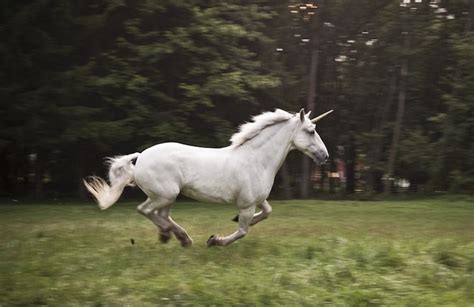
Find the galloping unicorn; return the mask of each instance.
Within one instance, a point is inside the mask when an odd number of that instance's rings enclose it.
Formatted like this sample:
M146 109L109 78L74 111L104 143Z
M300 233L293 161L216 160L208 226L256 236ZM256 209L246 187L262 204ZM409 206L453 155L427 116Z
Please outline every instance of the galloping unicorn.
M180 192L187 197L200 201L235 204L239 210L237 231L227 236L211 236L207 242L207 246L225 246L246 235L250 227L269 217L272 209L267 199L272 188L276 174L290 151L294 149L299 150L320 164L328 159L327 149L315 129L315 123L333 110L327 112L313 119L309 118L310 112L306 114L303 109L298 113L291 113L278 109L273 112L266 112L253 117L252 121L241 126L239 132L231 136L231 145L223 148L204 148L175 143L166 143L155 145L141 152L109 158L109 184L102 178L93 176L84 181L86 188L94 196L101 210L109 208L119 199L125 186L137 186L148 196L147 200L138 206L138 212L148 218L159 228L161 241L167 243L173 233L184 248L194 243L186 231L169 216L171 206ZM261 211L255 213L257 206Z

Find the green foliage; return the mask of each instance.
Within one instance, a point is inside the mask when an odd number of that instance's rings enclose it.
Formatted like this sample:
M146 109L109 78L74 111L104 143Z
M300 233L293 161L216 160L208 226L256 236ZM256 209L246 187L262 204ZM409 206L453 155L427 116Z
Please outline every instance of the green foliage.
M41 159L49 164L45 169L62 171L50 174L57 189L63 175L63 162L78 161L69 172L76 180L100 166L90 161L102 156L139 150L160 142L175 141L204 146L222 146L228 143L231 128L248 117L249 113L259 109L255 99L259 91L277 87L281 79L263 64L266 59L254 51L272 44L272 40L263 32L264 26L262 22L272 17L270 10L263 6L234 3L216 3L210 7L198 1L146 1L132 2L107 0L98 4L69 1L35 1L30 4L16 4L12 0L4 4L9 10L0 29L6 41L0 49L2 60L0 98L7 102L0 107L2 119L0 135L0 152L7 157L9 164L27 168L26 154L42 152ZM3 175L16 183L15 170ZM23 161L15 164L12 155L18 155ZM246 110L240 115L232 111L238 109ZM60 159L53 160L52 149Z
M433 144L428 136L423 135L424 131L420 130L410 131L405 131L405 138L401 141L400 158L399 162L401 166L397 174L402 177L407 178L414 184L427 183L432 173L435 166L435 144Z
M474 122L473 118L474 114L474 93L473 89L474 83L474 51L472 45L474 42L474 30L462 36L455 34L451 36L454 57L455 63L445 81L448 86L447 91L442 98L446 106L447 112L443 118L443 136L439 142L440 150L442 154L440 159L438 160L437 179L443 182L449 181L449 185L452 191L473 191L474 183L474 174L473 169L474 163L474 159L472 155L474 139Z
M473 131L474 105L474 42L472 24L473 6L471 1L413 2L405 6L393 0L329 1L314 0L318 8L312 9L296 1L281 2L267 1L244 3L240 1L140 1L106 0L97 2L64 0L6 1L1 4L0 33L3 39L0 45L0 158L5 166L0 173L2 193L19 195L32 190L32 180L39 191L47 176L51 190L71 193L83 176L101 169L101 157L140 150L156 143L174 141L203 146L225 146L236 127L254 114L279 107L291 111L306 105L309 69L312 51L316 49L318 56L315 113L336 109L330 120L322 121L318 128L332 156L345 160L349 173L361 168L358 178L358 186L367 191L378 191L389 158L400 86L400 65L403 58L408 60L406 99L399 146L392 151L397 152L394 176L409 179L413 187L423 185L424 189L472 193L474 185ZM345 152L338 153L337 146L344 146ZM27 157L36 153L36 161Z

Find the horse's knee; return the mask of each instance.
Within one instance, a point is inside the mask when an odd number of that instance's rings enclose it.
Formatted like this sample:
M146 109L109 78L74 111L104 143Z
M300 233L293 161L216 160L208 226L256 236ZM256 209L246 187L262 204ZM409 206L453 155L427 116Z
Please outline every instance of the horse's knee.
M264 209L265 217L266 218L268 218L272 213L272 207L269 206L265 211Z
M254 206L243 209L240 209L238 221L239 223L240 229L246 229L251 223L254 217L255 211L255 206Z
M261 214L261 218L262 220L265 219L269 218L269 216L270 216L272 212L271 208L268 210L262 210Z
M271 215L272 211L272 207L266 202L262 205L261 209L262 209L263 216L264 218L268 218Z
M145 216L148 216L153 210L149 205L149 203L145 202L141 204L137 207L137 212Z
M151 200L153 199L148 199L137 207L137 211L141 214L146 216L150 216L155 211L163 208L167 206L172 203L172 200L170 200L166 198L159 198L161 199L157 199Z

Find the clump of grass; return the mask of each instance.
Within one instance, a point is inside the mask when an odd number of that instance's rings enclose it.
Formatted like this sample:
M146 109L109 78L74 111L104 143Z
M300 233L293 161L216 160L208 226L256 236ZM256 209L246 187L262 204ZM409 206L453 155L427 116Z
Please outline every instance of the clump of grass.
M304 254L304 258L305 258L309 260L314 259L316 254L323 251L321 248L313 246L308 246L305 250Z
M384 244L382 244L376 251L375 255L372 257L371 261L373 264L382 268L395 269L401 269L404 265L404 260L402 255L400 251L396 250L393 246Z
M359 243L354 243L347 246L344 251L344 256L355 261L355 262L360 269L365 268L369 263L369 257L367 249L363 244Z
M348 288L343 291L341 295L343 301L350 302L350 306L380 306L383 302L383 298L381 292L378 293L369 289L360 289L356 288L354 289Z
M462 263L462 259L459 254L455 250L455 245L454 241L450 240L436 240L430 249L430 251L435 262L450 268L456 268L460 267Z

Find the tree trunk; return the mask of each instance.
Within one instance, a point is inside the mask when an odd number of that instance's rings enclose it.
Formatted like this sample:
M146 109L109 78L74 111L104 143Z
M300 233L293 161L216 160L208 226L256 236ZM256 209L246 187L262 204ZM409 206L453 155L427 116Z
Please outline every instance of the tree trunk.
M6 151L2 151L0 154L0 165L3 165L0 169L1 185L0 192L4 193L9 194L12 192L11 174L12 164Z
M449 173L449 165L451 164L449 151L451 148L449 141L450 141L450 130L453 126L455 121L453 117L455 112L454 113L450 104L446 113L446 118L443 129L441 142L442 146L440 148L441 152L439 156L439 159L436 165L438 167L434 175L434 182L439 186L444 189L448 189L449 185L447 173ZM466 38L472 30L472 26L474 17L474 1L471 1L468 16L462 35L463 38ZM461 68L458 63L455 72L453 78L456 82L461 82ZM454 98L458 96L457 90L455 87L451 89L451 94Z
M337 172L334 159L330 159L330 171L331 175L329 178L329 192L330 194L334 194L335 192L335 180L331 173Z
M391 193L393 180L396 157L398 150L399 143L403 119L404 114L405 110L406 96L406 81L408 73L408 63L407 54L409 50L409 35L407 31L403 32L404 37L403 48L403 52L404 54L401 61L400 74L400 78L398 96L398 102L395 125L394 126L392 140L391 144L386 172L385 176L385 180L384 193L387 195ZM404 24L406 24L406 20L404 20Z
M35 199L41 199L43 195L43 187L44 167L44 158L42 154L38 153L35 162L35 166L34 170L35 176L35 189L34 191Z
M77 166L76 176L77 176L76 180L77 184L77 195L80 199L85 200L87 199L87 194L83 183L83 179L86 175L85 171L86 165L86 151L84 150L84 146L81 142L78 147Z
M353 194L355 191L355 171L356 157L356 153L354 141L353 137L351 135L348 147L345 153L346 155L345 159L346 165L346 193L349 194Z
M384 144L384 137L379 138L372 147L372 149L369 153L371 156L371 167L369 171L367 183L367 187L369 191L374 192L381 192L380 186L380 180L383 170L378 169L378 165L382 157L383 150ZM376 123L375 132L382 135L384 127L388 120L390 110L396 90L397 80L397 74L393 72L389 82L388 89L387 98L385 101L384 105L378 118L378 122Z
M282 166L280 171L280 175L282 179L283 189L284 198L287 199L293 199L291 187L290 175L288 169L286 161Z
M311 51L311 59L309 71L308 82L308 90L306 106L306 111L314 111L315 105L316 93L317 77L319 58L319 51L318 47L319 41L319 37L321 29L320 22L320 12L321 8L320 6L313 18L312 23ZM311 161L308 157L304 156L302 163L302 173L301 198L307 198L311 196Z
M320 188L319 186L320 192L324 192L324 185L326 178L326 174L325 165L321 165L320 168L321 179L320 180Z

